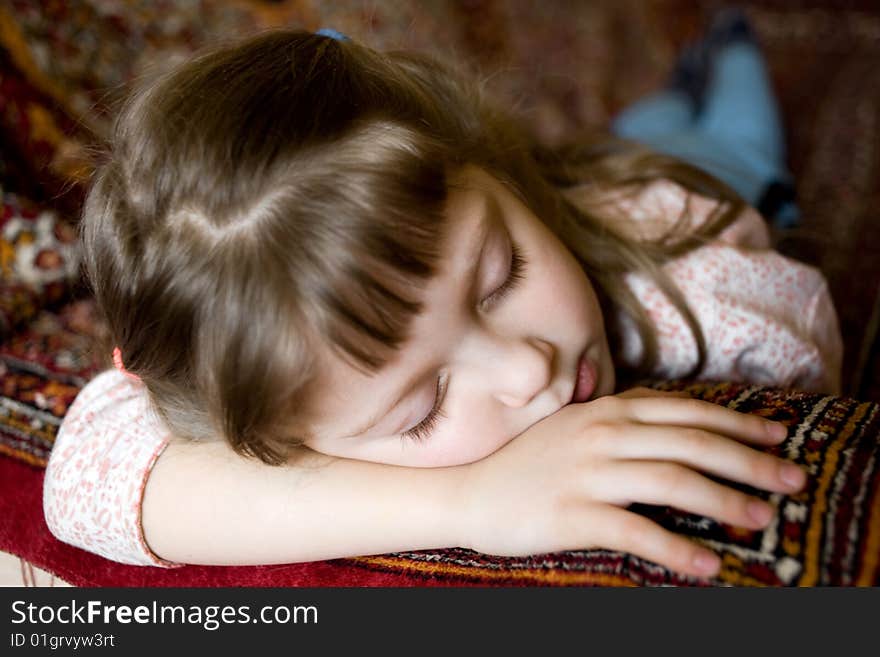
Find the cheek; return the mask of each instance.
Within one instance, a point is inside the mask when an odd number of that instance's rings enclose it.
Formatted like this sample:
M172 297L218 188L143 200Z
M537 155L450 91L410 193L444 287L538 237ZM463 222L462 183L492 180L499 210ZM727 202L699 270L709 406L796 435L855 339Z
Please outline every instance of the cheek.
M522 226L522 238L532 249L533 265L526 275L533 277L533 305L540 305L540 309L552 314L543 316L576 315L592 314L599 309L592 286L582 268L574 256L547 227L535 220Z
M513 437L510 433L505 431L500 419L479 418L474 414L465 414L457 417L469 418L465 421L450 422L432 438L428 439L424 444L414 446L413 450L421 450L419 457L422 465L433 467L461 465L478 461L493 453L508 443Z
M555 258L548 258L538 262L534 268L535 279L528 298L528 316L542 318L548 329L562 324L577 332L590 331L601 325L601 311L591 284L577 262L568 254L557 253Z

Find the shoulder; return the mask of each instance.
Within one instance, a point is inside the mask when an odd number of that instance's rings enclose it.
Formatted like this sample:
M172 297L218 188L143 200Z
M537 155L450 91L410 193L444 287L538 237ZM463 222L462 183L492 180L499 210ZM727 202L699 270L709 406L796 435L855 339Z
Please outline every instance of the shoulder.
M114 369L109 369L98 374L84 386L65 415L59 428L47 467L47 478L74 454L81 459L88 454L128 451L144 451L152 453L169 440L170 434L151 407L146 388L140 383L132 380Z
M139 427L153 434L162 431L163 426L150 407L147 389L140 382L133 381L115 369L108 369L98 374L82 388L62 420L53 449L53 453L61 446L87 433L93 435L114 426L136 431Z
M700 325L706 339L707 361L701 377L719 380L732 380L834 393L839 390L842 345L837 318L824 276L817 268L786 257L770 249L747 251L723 244L712 244L697 249L666 264L663 268L681 292ZM654 283L643 275L628 274L627 281L655 324L659 341L663 376L679 376L696 362L696 344L681 315Z
M108 370L99 374L85 385L63 419L47 464L43 487L43 511L49 530L60 540L124 563L161 565L146 547L140 527L140 506L143 490L150 471L169 441L169 434L151 409L145 387L114 370Z
M567 199L582 208L595 210L608 220L607 227L638 241L655 241L680 222L682 231L689 232L700 229L718 207L719 202L691 191L668 179L659 179L645 185L629 189L616 189L598 193L586 185L573 188L564 192ZM716 241L734 246L753 248L770 248L770 238L766 223L759 212L747 205L737 218L717 236Z

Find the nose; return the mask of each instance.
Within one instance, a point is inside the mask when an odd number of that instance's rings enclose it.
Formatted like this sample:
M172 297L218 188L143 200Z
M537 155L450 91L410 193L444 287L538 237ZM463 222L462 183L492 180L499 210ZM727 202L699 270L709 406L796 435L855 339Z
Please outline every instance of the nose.
M532 337L509 338L493 336L490 340L489 356L492 362L492 375L490 383L495 398L503 404L512 408L519 408L524 406L551 384L555 348L546 341Z

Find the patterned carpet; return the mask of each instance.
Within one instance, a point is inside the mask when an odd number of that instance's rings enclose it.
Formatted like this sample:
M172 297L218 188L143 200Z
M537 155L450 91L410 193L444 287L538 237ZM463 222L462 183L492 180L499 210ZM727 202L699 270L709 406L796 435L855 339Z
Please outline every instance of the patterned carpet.
M511 560L456 549L274 567L153 569L121 566L56 542L47 532L39 509L42 469L63 415L84 383L111 362L95 348L104 332L78 273L73 237L84 185L90 170L89 148L104 134L126 84L152 67L163 67L215 37L288 23L312 29L328 25L377 47L408 47L452 55L487 77L487 86L532 120L539 138L551 144L585 127L601 127L626 104L658 86L680 46L698 34L708 12L721 3L704 0L623 0L616 2L466 0L423 2L185 1L9 0L0 9L0 346L0 549L22 555L76 585L654 585L843 585L880 583L880 477L877 473L880 374L880 234L873 210L880 198L880 10L875 1L828 2L785 0L743 3L766 52L788 128L790 166L797 176L803 228L774 236L780 251L819 267L828 278L845 341L844 397L833 398L724 384L695 384L689 389L706 399L786 421L791 435L781 449L812 471L810 488L797 496L770 499L780 509L779 522L765 532L745 533L701 519L647 507L641 511L722 551L725 566L717 582L689 581L628 555L603 551L571 552ZM687 386L687 382L665 382L660 387Z

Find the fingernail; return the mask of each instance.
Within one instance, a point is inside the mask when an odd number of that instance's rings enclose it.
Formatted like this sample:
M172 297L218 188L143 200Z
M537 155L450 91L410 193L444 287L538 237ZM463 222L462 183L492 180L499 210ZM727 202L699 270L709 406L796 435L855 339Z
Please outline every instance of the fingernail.
M720 558L712 552L699 552L694 558L693 562L695 567L701 572L708 574L714 574L720 568L721 562Z
M781 467L780 478L784 483L793 488L799 488L804 485L806 478L805 472L798 466L791 464L785 464Z
M771 437L779 440L783 439L787 436L788 430L786 426L777 422L773 422L767 425L767 432Z
M766 525L772 517L773 513L773 509L766 503L757 501L750 501L747 506L747 510L749 514L755 522L762 526Z

